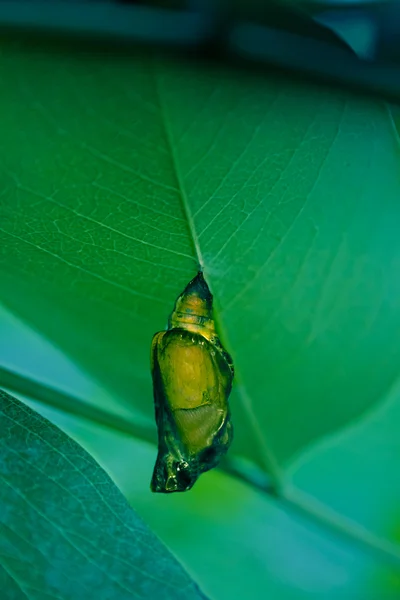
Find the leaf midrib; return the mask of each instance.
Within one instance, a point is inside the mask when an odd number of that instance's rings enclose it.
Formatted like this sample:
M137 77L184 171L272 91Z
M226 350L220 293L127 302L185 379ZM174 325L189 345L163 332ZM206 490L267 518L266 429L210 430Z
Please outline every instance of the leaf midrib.
M184 180L179 165L179 161L176 152L168 112L164 102L158 75L156 62L153 57L152 70L155 84L156 96L158 103L166 144L172 160L172 164L179 194L185 216L189 234L199 266L199 270L205 270L206 266L203 257L188 197L185 189ZM259 425L252 405L251 398L248 394L243 382L236 386L240 401L253 430L254 438L257 443L265 471L271 476L274 490L280 490L283 484L283 477L277 461L272 450L266 442ZM222 321L218 316L214 307L214 312L220 334L227 346L231 347L227 333ZM236 380L241 381L239 368L235 365ZM207 274L207 281L213 294L212 278Z

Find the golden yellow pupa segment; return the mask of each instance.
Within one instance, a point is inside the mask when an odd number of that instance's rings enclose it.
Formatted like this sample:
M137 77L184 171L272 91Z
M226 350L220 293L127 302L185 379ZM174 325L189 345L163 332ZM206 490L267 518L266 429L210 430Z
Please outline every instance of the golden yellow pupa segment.
M155 334L152 341L151 360L156 420L158 429L158 454L151 483L151 491L164 493L190 490L200 474L216 466L231 444L233 433L228 401L234 374L232 359L224 349L215 330L212 311L212 296L201 271L199 272L177 299L166 330Z

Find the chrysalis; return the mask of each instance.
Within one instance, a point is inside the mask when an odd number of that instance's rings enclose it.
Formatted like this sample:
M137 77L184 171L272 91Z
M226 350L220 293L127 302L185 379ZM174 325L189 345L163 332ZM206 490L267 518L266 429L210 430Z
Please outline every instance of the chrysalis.
M158 332L153 337L151 351L151 366L153 382L156 422L158 429L158 454L151 482L151 491L165 493L188 490L193 486L200 474L216 466L231 444L233 435L228 399L231 390L234 371L231 357L224 349L215 331L212 310L212 295L200 271L177 299L169 319L167 331Z

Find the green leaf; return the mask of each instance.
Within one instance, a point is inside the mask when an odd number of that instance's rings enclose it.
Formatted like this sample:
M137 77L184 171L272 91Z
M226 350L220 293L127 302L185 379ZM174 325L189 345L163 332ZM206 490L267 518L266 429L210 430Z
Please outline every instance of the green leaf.
M174 553L210 597L219 600L230 600L234 598L301 600L312 598L328 600L358 600L397 599L400 591L399 550L396 559L363 544L355 543L351 536L340 534L277 498L269 496L218 470L205 473L189 493L167 496L149 493L149 473L154 465L155 451L154 447L135 439L72 416L56 414L55 410L39 405L39 409L53 421L59 421L64 430L81 443L103 465L138 512ZM369 502L370 495L366 494L359 509L362 515ZM354 488L366 472L361 470L354 478ZM134 455L136 468L133 476L130 459ZM323 472L313 472L315 476L325 481ZM330 472L333 482L341 479ZM345 497L345 489L336 491Z
M400 522L399 518L400 486L400 473L398 467L400 459L399 429L400 413L400 385L397 381L387 392L385 401L358 420L350 424L337 435L332 435L312 445L292 462L289 471L294 484L351 521L359 523L364 529L376 535L382 541L387 540L400 551Z
M47 596L68 599L83 597L130 599L134 598L195 599L205 598L179 564L139 518L103 470L85 451L55 426L20 402L4 392L0 391L0 429L2 433L0 444L0 579L2 591L6 598L41 599Z
M397 332L400 322L400 298L397 275L400 240L397 229L400 189L399 148L390 115L383 103L338 91L208 64L181 62L156 55L42 44L27 40L3 43L0 71L0 109L5 125L0 155L2 200L0 210L0 231L2 294L5 304L50 338L115 394L115 405L124 403L152 419L153 411L148 354L152 333L163 328L175 299L201 263L215 297L216 314L225 345L233 356L237 374L232 403L237 438L231 452L253 459L273 471L307 444L353 419L378 402L397 374L400 355Z

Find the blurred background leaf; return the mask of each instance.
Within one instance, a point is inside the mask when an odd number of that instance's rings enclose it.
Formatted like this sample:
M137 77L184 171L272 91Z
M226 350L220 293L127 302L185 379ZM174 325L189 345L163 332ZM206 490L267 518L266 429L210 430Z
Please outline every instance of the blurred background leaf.
M3 598L42 598L47 596L60 598L95 597L101 599L118 598L122 599L155 597L167 600L176 598L199 600L205 597L172 556L142 522L106 474L86 452L51 423L8 394L0 390L0 424L2 435L0 445L0 581Z

